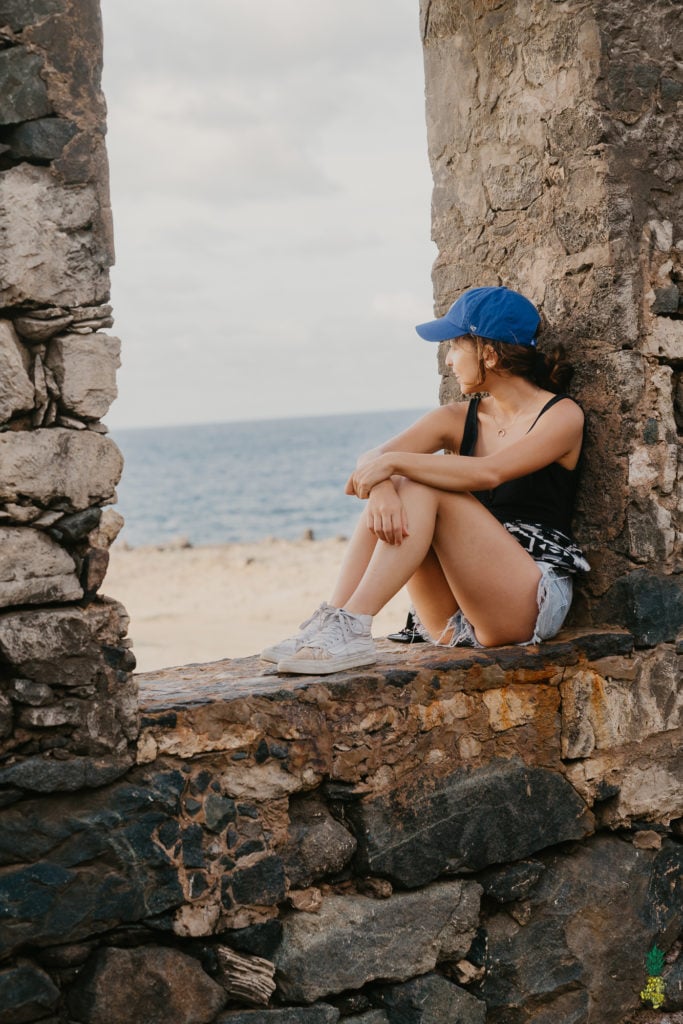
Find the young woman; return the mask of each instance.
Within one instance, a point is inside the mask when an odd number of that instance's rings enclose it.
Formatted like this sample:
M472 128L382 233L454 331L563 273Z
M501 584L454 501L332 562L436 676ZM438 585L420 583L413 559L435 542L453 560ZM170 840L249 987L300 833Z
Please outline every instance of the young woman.
M549 358L535 348L540 318L531 301L504 287L484 287L466 291L442 318L417 326L418 335L429 341L451 340L446 361L468 401L443 406L424 416L406 431L360 457L345 489L368 503L351 541L333 594L301 628L300 633L264 651L261 658L276 663L280 672L324 674L375 663L376 655L371 633L372 618L406 583L421 633L435 643L486 647L539 642L558 632L572 603L572 573L589 567L571 539L571 519L583 433L583 411L563 391L572 372L559 349Z

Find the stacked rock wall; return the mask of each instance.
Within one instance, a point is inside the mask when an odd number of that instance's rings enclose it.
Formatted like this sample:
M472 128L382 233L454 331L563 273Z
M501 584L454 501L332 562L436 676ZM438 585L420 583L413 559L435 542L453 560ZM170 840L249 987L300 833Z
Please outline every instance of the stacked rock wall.
M680 123L683 110L683 25L679 4L668 0L593 3L588 0L422 0L421 15L425 54L429 148L434 177L433 234L439 251L434 270L437 309L443 313L466 287L502 283L521 290L538 304L546 318L545 343L564 342L577 369L573 390L586 410L585 467L576 528L593 568L576 608L581 620L623 622L644 645L672 639L683 622L681 582L681 464L683 333L682 271L683 217ZM454 398L453 383L443 376L442 400Z
M111 781L131 766L138 716L125 611L116 603L97 596L108 564L108 549L123 521L111 508L123 458L101 422L115 396L120 344L103 330L112 325L108 272L113 256L104 134L105 105L100 91L101 43L99 4L93 0L0 0L0 804L21 806L26 794L70 791Z
M385 640L376 668L317 679L283 679L253 659L170 669L139 676L142 716L138 763L125 777L95 790L19 802L3 810L0 841L0 1019L29 1021L51 1013L51 1022L126 1024L335 1024L626 1024L647 981L646 956L655 943L674 957L683 924L683 701L673 674L682 657L670 646L635 654L629 633L585 633L540 646L493 651L401 650ZM666 969L667 1009L683 1008L682 961Z

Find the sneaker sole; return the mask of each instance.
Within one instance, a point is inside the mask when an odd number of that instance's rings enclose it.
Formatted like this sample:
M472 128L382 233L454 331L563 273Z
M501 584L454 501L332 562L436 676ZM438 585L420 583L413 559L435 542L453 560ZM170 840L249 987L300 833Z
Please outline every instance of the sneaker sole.
M374 653L370 654L349 655L345 657L341 657L322 660L315 660L305 659L298 660L294 657L281 660L277 666L278 672L311 675L325 675L353 668L365 667L377 663L377 657Z

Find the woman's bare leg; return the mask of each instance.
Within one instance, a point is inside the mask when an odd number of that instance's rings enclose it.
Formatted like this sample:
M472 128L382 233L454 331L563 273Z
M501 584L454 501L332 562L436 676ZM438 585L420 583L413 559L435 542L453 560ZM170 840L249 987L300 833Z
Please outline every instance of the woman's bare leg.
M425 559L407 583L408 592L420 622L432 638L438 638L443 634L449 620L459 608L445 577L439 561L433 548L430 548Z
M367 568L378 541L377 536L368 529L364 512L360 517L353 534L347 546L338 577L331 595L329 603L334 607L343 607L357 588Z
M433 546L454 600L474 627L478 640L486 646L526 641L531 637L538 612L536 597L540 571L530 556L493 516L471 494L446 492L405 480L400 484L400 494L410 522L410 534L401 545L376 544L367 568L354 592L343 605L350 613L375 615L419 569Z

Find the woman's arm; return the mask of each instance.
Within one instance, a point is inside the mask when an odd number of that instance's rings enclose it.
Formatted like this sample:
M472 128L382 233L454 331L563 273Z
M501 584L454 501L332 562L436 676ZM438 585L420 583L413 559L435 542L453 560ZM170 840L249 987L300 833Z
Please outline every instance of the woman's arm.
M374 486L394 475L401 475L426 485L452 491L490 490L504 482L529 474L560 459L580 443L583 429L583 413L575 403L569 401L556 404L544 414L542 428L533 430L515 442L490 455L481 457L453 456L446 458L432 454L396 451L384 451L373 459L360 465L347 483L347 493L354 493L361 498L367 497Z
M442 406L426 414L404 431L373 449L360 455L357 461L358 468L389 452L435 453L444 448L458 448L462 439L467 408L467 403L462 402Z
M357 462L357 468L370 465L387 452L398 452L433 453L445 447L459 447L465 422L466 405L461 403L457 406L444 406L427 414L405 431L374 449L361 455ZM391 544L400 545L409 532L409 526L403 504L390 478L381 481L364 496L369 499L366 514L367 526L379 539ZM346 493L355 493L347 484Z

